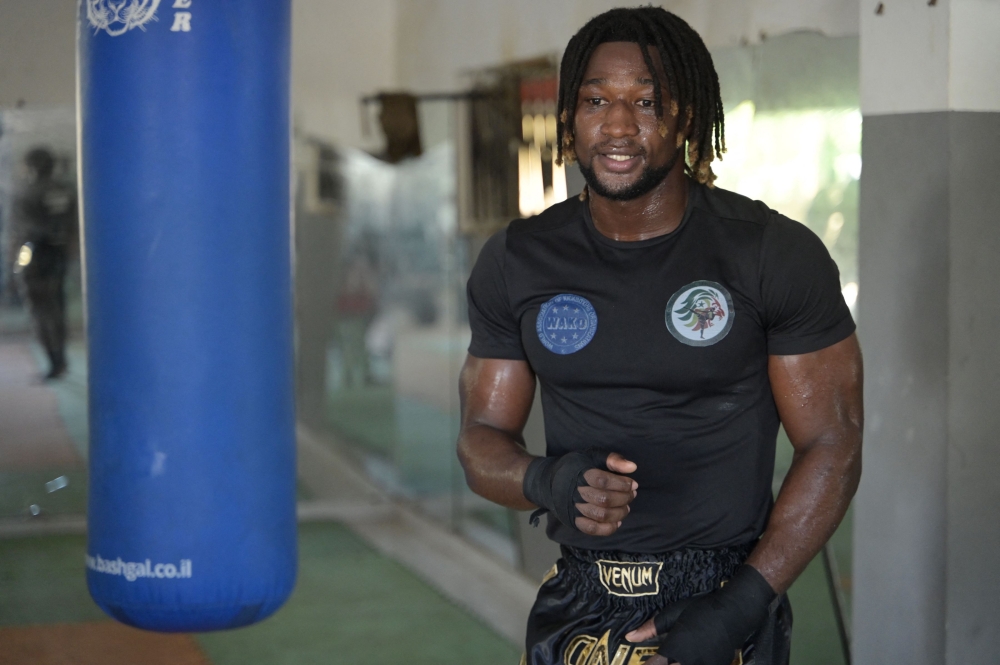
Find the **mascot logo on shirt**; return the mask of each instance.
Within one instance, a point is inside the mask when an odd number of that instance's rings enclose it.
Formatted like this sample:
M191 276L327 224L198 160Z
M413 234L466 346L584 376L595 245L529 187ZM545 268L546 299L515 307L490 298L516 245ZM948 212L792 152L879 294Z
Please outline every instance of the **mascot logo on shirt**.
M708 346L718 343L727 335L732 326L735 312L730 294L722 285L715 282L700 280L684 286L672 296L666 308L665 315L666 326L673 336L682 343L692 346Z
M541 306L536 321L536 329L540 342L549 350L559 355L566 355L574 353L585 347L593 338L597 328L597 314L591 303L584 297L572 294L559 294Z
M110 36L119 36L132 29L137 27L144 30L145 24L156 19L155 14L161 0L86 0L87 18L96 31L105 30Z

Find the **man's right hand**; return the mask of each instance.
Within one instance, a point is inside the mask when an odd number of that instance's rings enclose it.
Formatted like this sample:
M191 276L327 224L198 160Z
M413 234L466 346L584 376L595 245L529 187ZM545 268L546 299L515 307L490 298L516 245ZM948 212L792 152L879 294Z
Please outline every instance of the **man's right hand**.
M529 510L537 506L550 510L562 523L592 535L606 536L614 533L628 514L631 501L635 498L638 484L626 475L636 471L636 465L619 454L588 450L571 453L562 457L536 458L527 452L522 434L533 402L536 378L529 364L523 360L482 359L469 355L461 374L462 424L458 444L458 454L470 489L484 498L515 510Z
M619 474L635 472L637 466L617 453L605 454L593 449L576 451L557 457L535 458L525 472L523 484L524 496L534 504L552 512L559 521L590 535L607 536L617 531L629 510L629 505L636 495L639 486L633 479ZM608 467L608 472L597 467Z
M622 474L628 474L636 471L637 465L617 453L611 453L607 456L606 465L609 471L592 468L584 473L584 479L587 484L577 489L584 502L575 504L581 515L575 519L575 525L581 531L590 535L608 536L616 532L630 511L629 505L637 494L638 485L636 481Z

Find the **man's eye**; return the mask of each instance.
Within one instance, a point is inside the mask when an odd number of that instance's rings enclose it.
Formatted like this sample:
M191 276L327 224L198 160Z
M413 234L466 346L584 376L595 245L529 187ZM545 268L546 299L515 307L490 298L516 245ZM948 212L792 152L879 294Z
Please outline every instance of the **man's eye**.
M591 105L594 106L598 106L602 104L603 100L602 98L590 98L586 101Z
M649 108L653 107L655 103L654 100L646 99L644 99L639 102L640 106L645 108Z

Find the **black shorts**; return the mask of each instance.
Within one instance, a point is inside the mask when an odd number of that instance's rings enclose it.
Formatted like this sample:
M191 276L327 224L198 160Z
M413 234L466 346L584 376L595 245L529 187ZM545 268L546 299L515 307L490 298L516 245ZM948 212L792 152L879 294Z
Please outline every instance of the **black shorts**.
M640 665L657 652L658 644L654 641L633 644L623 637L673 602L719 588L747 558L754 544L709 550L685 549L658 555L644 555L586 550L562 546L562 556L543 581L528 620L524 662L528 665ZM787 597L783 596L773 606L767 623L749 639L740 654L734 653L734 662L757 665L788 665L792 617Z

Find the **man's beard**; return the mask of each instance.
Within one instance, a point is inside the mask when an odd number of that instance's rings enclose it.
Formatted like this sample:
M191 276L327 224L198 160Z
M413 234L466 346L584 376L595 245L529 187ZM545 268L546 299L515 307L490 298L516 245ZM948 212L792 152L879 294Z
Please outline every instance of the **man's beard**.
M618 189L612 189L607 187L599 181L594 170L590 166L579 163L580 170L590 190L601 197L618 201L626 201L635 199L648 193L661 184L675 165L681 153L679 148L666 165L659 167L647 167L642 170L638 179L632 183Z

